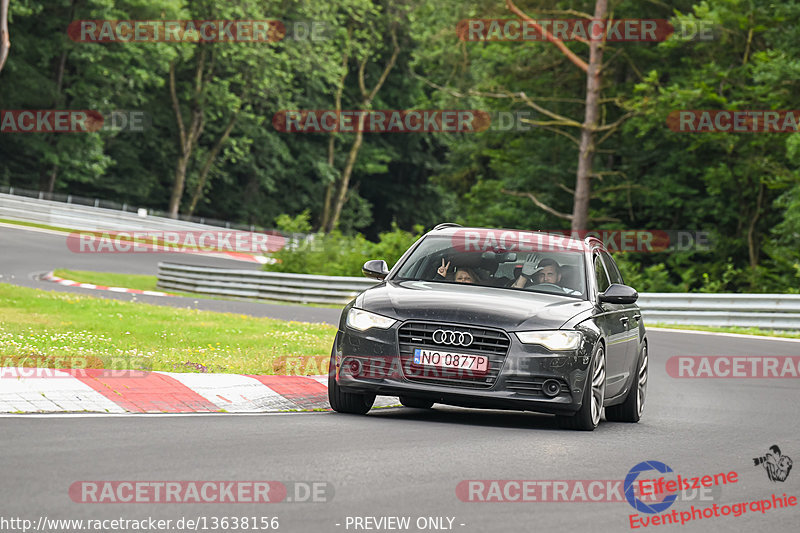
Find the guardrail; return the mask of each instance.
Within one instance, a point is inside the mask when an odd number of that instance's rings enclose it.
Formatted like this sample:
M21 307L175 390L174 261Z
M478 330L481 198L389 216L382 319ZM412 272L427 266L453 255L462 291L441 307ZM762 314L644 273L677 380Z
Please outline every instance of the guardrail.
M645 322L684 325L726 326L753 327L780 330L800 330L800 295L768 294L718 294L696 293L642 293L637 303L641 308Z
M162 288L213 295L239 297L302 303L346 304L360 292L379 283L366 278L321 276L193 266L161 262L159 266L158 286ZM641 293L638 301L645 322L684 325L755 327L780 330L800 330L800 295L764 294L649 293Z
M345 304L362 291L378 283L367 278L349 277L339 277L267 272L211 267L202 267L161 262L158 266L158 287L162 288L212 295L303 303Z
M21 215L20 220L58 225L58 211L88 213L96 213L101 222L106 220L111 222L121 219L145 224L134 228L129 225L123 229L134 229L157 230L166 229L201 229L207 226L253 232L271 232L272 228L266 228L251 224L240 224L208 217L180 215L176 219L170 218L166 212L156 209L136 207L128 204L95 198L90 198L77 195L37 191L15 187L0 186L0 209L5 208L14 214ZM94 221L94 227L83 227L69 226L70 228L90 230L109 230L117 228L96 225L98 221ZM49 221L40 219L22 218L32 216L41 217L41 213L47 214L48 210L56 215ZM20 209L10 210L20 205L33 206L33 214ZM152 221L161 221L167 226L151 226ZM9 205L10 200L17 200L16 205Z
M143 208L133 212L77 203L66 203L58 201L0 193L0 219L8 219L84 231L216 231L227 229L251 232L265 232L269 234L281 233L273 230L264 230L255 226L249 226L216 221L219 225L195 222L153 215ZM294 234L288 237L293 242L306 237L302 234Z

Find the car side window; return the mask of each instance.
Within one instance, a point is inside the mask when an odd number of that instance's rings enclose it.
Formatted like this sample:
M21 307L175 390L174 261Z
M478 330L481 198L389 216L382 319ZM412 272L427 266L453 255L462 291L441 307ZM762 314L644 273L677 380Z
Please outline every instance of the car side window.
M612 257L608 252L602 251L601 254L603 258L610 281L613 284L624 284L622 276L615 262Z
M599 254L595 253L594 258L594 267L598 293L604 292L610 285L606 270L602 260Z

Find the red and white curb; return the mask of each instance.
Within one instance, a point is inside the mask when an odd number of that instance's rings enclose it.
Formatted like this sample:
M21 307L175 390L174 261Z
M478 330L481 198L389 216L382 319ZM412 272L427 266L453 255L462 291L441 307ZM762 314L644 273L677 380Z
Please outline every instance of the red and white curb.
M0 369L0 413L98 412L103 413L166 413L217 412L246 413L321 410L330 409L327 397L327 376L295 376L175 373L169 372L118 371L97 369L55 369L4 367ZM376 400L375 406L396 405L396 400L382 397Z
M174 295L158 291L152 291L119 287L112 287L86 283L83 283L58 277L52 271L40 277L42 280L54 282L64 286L78 287L87 289L102 290L121 293L125 293L140 294L152 296L174 296Z

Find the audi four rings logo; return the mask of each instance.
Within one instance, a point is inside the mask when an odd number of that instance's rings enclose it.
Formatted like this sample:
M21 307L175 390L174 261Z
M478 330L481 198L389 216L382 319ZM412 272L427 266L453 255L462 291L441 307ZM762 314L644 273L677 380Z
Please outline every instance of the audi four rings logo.
M437 329L433 334L432 339L435 343L444 344L456 345L465 347L471 345L474 339L472 334L468 332L462 332Z

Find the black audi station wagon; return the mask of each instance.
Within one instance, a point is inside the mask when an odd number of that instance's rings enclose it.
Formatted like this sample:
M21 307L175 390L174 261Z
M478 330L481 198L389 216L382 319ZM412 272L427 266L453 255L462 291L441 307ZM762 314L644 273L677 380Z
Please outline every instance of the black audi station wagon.
M389 272L384 260L370 260L363 266L364 275L382 281L359 295L343 309L332 352L329 376L329 402L336 412L363 414L369 411L377 395L397 396L405 407L428 409L435 403L478 408L526 410L557 415L563 427L584 430L597 428L604 408L607 421L638 422L642 413L648 380L647 338L634 289L624 284L617 265L600 240L591 237L581 240L547 233L467 227L443 223L417 241Z

